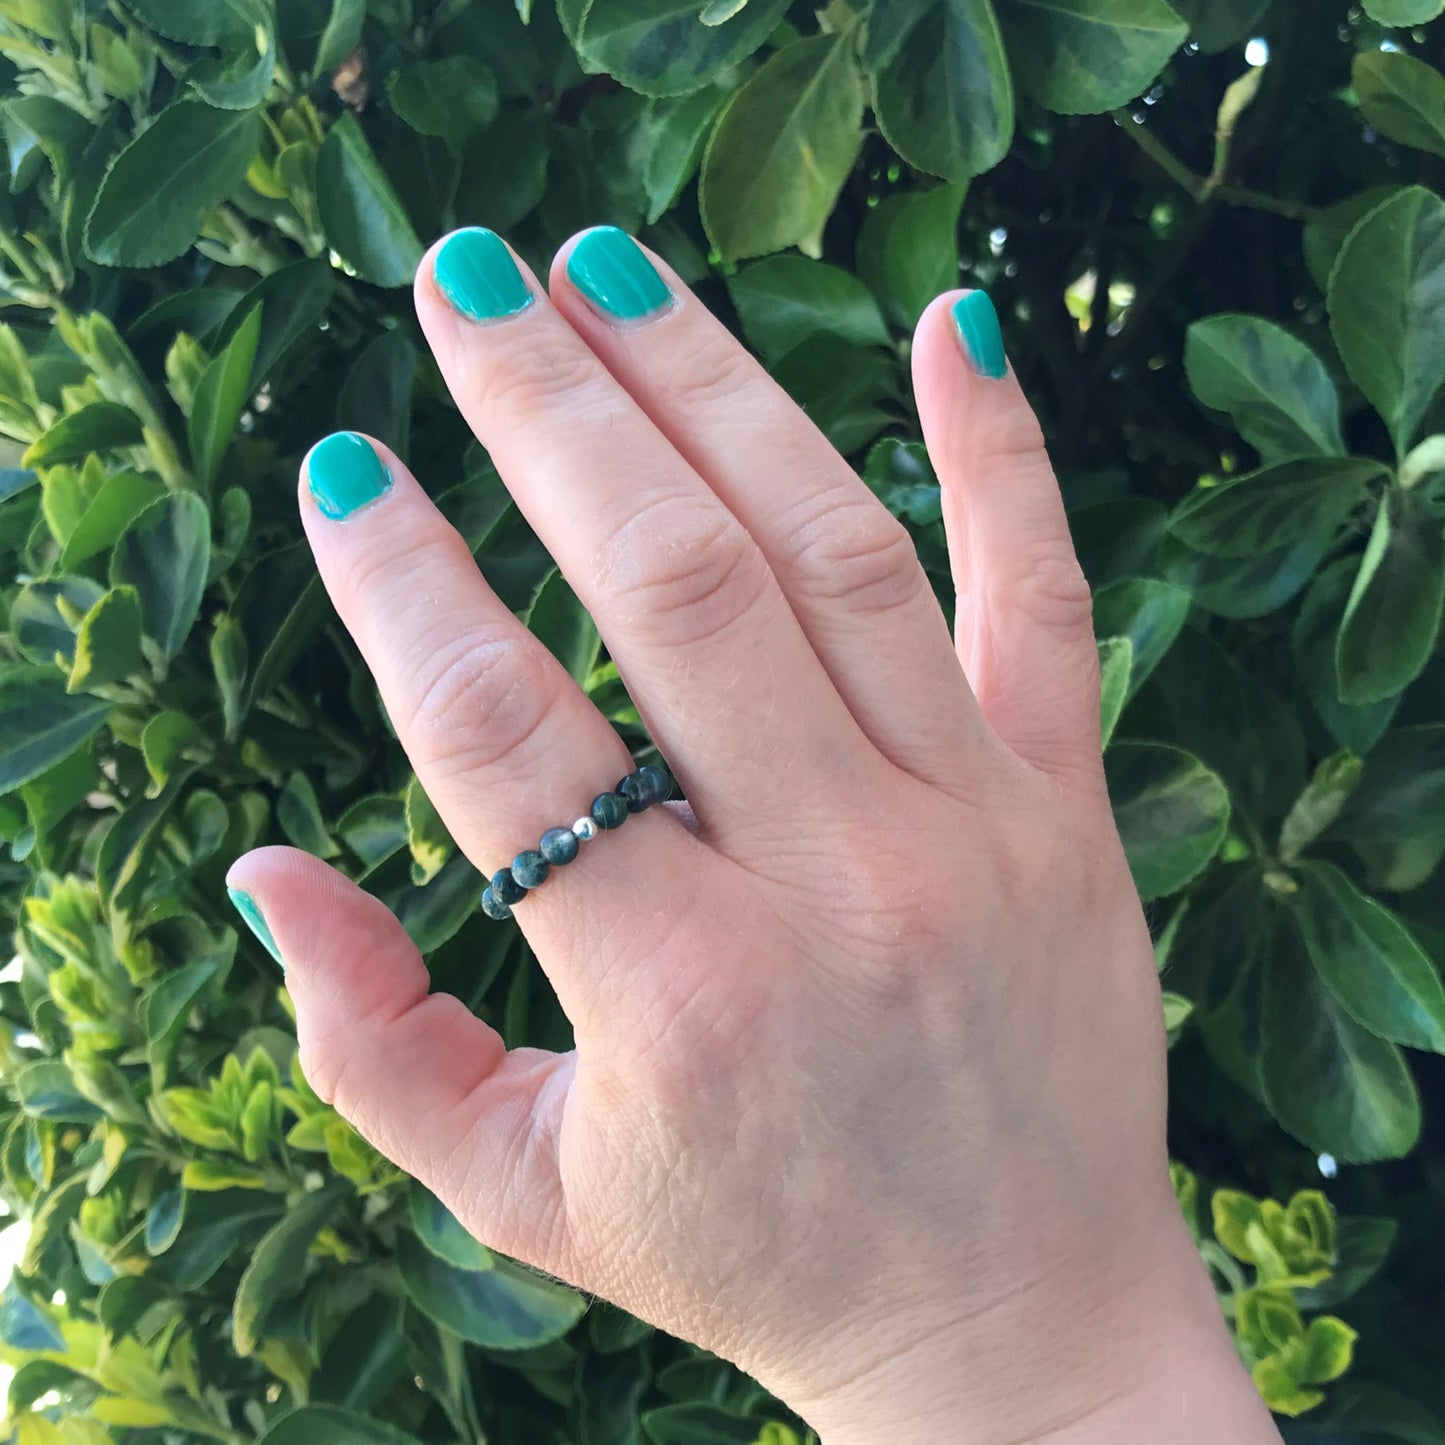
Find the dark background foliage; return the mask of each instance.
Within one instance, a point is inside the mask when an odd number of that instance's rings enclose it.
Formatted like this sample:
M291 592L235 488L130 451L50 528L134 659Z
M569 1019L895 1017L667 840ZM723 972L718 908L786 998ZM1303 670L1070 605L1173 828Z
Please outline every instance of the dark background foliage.
M909 331L927 299L953 284L984 285L1000 305L1012 362L1044 421L1097 607L1111 791L1165 976L1176 1183L1245 1359L1292 1440L1445 1442L1441 1099L1445 1089L1445 673L1438 642L1445 583L1445 25L1429 0L834 0L825 8L767 0L225 0L0 0L0 110L9 180L0 190L0 431L11 440L0 491L0 899L18 956L0 984L3 1204L29 1235L0 1307L0 1351L14 1368L6 1426L24 1445L159 1440L797 1445L807 1427L730 1366L488 1252L311 1094L297 1070L286 993L267 955L232 923L221 880L237 852L283 839L333 861L394 907L447 988L520 1043L566 1048L569 1028L518 933L478 913L481 879L448 838L389 731L370 678L319 589L294 511L294 474L307 446L334 427L363 426L406 454L486 571L643 755L648 742L594 631L456 414L420 341L407 289L425 240L464 223L499 228L539 270L573 230L608 221L643 235L729 320L910 528L948 606L937 484L920 446L906 376Z

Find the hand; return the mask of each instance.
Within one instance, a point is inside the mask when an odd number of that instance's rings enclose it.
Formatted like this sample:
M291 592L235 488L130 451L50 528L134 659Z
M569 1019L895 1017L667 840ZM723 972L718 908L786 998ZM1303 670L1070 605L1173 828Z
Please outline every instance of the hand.
M418 953L386 908L308 854L264 848L232 869L284 955L307 1077L368 1139L437 1194L479 1238L738 1362L808 1419L827 1441L1105 1439L1277 1439L1231 1349L1166 1176L1163 1025L1150 940L1112 820L1100 762L1098 678L1089 602L1038 427L1005 362L991 305L980 293L941 297L920 321L913 354L917 402L943 496L959 608L956 646L905 533L806 418L669 270L613 231L571 242L544 289L489 232L461 232L428 255L417 282L417 311L451 394L592 616L689 802L637 815L516 904L516 916L575 1028L575 1052L511 1051L455 998L432 994ZM300 495L305 525L330 596L373 671L405 751L459 846L486 873L576 815L634 765L610 725L488 588L464 544L386 447L353 438L327 441L307 458Z

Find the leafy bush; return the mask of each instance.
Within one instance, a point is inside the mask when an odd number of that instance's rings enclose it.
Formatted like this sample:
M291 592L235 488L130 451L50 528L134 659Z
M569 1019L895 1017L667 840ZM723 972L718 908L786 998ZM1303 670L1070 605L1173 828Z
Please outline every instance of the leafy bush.
M518 934L478 915L479 882L421 793L315 577L292 501L298 458L320 433L359 424L408 455L495 585L634 742L640 725L593 631L453 409L421 344L406 289L426 239L463 223L499 227L539 267L572 230L606 221L643 233L739 331L904 520L946 597L939 503L906 386L907 333L928 298L964 277L1000 302L1014 364L1044 418L1097 604L1111 792L1166 976L1177 1185L1249 1367L1297 1440L1445 1442L1441 1147L1421 1129L1445 1082L1445 669L1438 646L1445 581L1445 212L1441 0L915 0L697 0L515 0L0 0L9 191L1 196L0 430L17 444L0 476L0 899L21 963L3 986L3 1199L30 1235L0 1312L11 1416L23 1445L153 1439L400 1445L420 1441L795 1445L807 1428L730 1366L488 1252L318 1100L297 1071L287 998L270 960L227 913L223 869L254 843L286 839L350 872L399 912L435 977L519 1043L566 1047L569 1027Z

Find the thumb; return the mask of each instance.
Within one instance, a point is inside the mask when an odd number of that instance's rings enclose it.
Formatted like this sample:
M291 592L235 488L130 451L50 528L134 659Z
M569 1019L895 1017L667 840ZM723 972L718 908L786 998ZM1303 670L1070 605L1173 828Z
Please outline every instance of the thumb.
M500 1036L451 995L430 993L427 968L399 922L381 902L317 859L297 850L272 846L248 854L234 864L226 880L238 910L257 936L280 957L296 1012L300 1062L310 1085L387 1158L427 1186L487 1245L554 1274L565 1274L565 1261L554 1257L564 1233L557 1144L576 1057L534 1049L507 1051Z

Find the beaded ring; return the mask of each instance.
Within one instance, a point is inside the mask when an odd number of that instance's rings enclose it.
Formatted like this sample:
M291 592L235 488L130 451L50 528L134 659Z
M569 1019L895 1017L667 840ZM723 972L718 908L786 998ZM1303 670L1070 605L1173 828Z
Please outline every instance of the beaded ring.
M568 864L578 856L581 844L592 841L602 832L620 828L630 815L667 800L672 790L672 778L664 767L648 764L622 779L614 789L600 794L593 800L588 813L568 827L552 827L543 834L536 849L521 851L510 865L495 872L481 898L482 909L491 919L504 920L512 915L512 906L545 881L553 867Z

